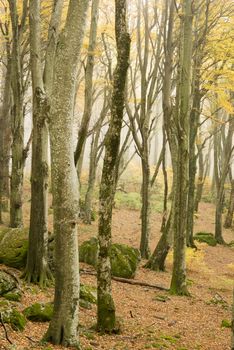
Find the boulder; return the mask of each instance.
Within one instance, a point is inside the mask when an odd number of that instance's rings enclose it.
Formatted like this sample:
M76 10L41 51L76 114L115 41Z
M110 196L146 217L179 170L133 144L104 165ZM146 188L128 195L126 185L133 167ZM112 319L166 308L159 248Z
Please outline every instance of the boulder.
M113 244L111 247L110 260L111 258L111 267L112 275L117 277L130 278L134 278L138 264L140 260L140 251L137 249L124 244Z
M0 238L0 262L8 266L16 268L21 268L25 266L27 257L28 241L28 229L21 229L15 228L17 229L5 229L1 231Z
M95 267L96 267L97 263L98 247L98 241L96 237L92 237L90 240L83 242L79 248L79 260Z
M10 300L8 301L13 301L20 302L22 298L22 294L20 290L16 289L12 289L14 290L10 291L3 295L5 299Z
M15 308L7 301L1 301L0 304L0 310L1 316L3 323L5 323L10 324L13 329L17 331L23 331L25 327L26 323L26 319L24 315Z
M25 309L24 309L23 313L27 319L33 322L46 322L51 320L53 313L53 303L35 303L33 304Z
M3 270L0 270L0 296L2 296L7 293L13 291L17 286L17 282L15 278Z
M112 244L110 252L111 266L112 275L118 277L129 278L133 278L135 274L138 264L140 260L140 253L138 249L129 246L124 244ZM79 260L95 267L95 269L97 265L98 247L98 242L97 238L93 237L90 240L83 242L79 249Z
M81 284L80 287L80 300L83 300L92 304L96 304L97 302L97 291L95 287L90 286Z

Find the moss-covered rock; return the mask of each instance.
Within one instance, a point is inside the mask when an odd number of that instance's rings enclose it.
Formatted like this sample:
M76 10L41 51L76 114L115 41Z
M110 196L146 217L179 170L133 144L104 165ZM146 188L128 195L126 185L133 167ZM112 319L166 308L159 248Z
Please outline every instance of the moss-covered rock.
M140 254L139 250L124 244L113 244L111 247L110 259L111 261L111 271L113 276L121 277L126 278L132 278L136 275L135 274L138 264L140 260Z
M23 331L25 327L26 323L26 319L24 315L11 305L10 302L9 302L5 300L1 300L0 303L0 310L2 319L4 323L10 324L13 329L16 330Z
M2 231L0 243L0 262L8 266L19 268L24 267L26 263L28 244L28 229L21 229L15 228L17 229L6 229Z
M112 244L110 252L111 267L112 275L114 276L128 278L133 278L135 274L138 264L140 260L140 254L139 250L124 244ZM80 261L91 265L95 267L97 266L98 246L98 242L97 238L93 237L89 241L85 241L79 248L79 257Z
M81 308L88 309L92 309L92 304L86 300L82 299L79 299L79 305Z
M2 296L7 293L13 290L17 287L17 284L16 279L14 279L11 275L6 272L2 270L0 270L0 296Z
M35 303L25 309L24 309L23 313L28 320L35 322L46 322L51 320L52 319L53 311L53 303Z
M98 241L96 237L92 237L90 240L83 242L79 248L79 260L95 267L96 267L97 263L98 249Z
M81 284L80 287L80 297L81 299L90 303L95 304L97 303L97 292L95 287L90 286Z
M199 242L206 243L210 246L216 246L217 244L217 242L213 234L211 233L201 232L199 232L195 234L194 239L195 240L197 240Z
M3 295L5 299L6 299L10 301L17 301L17 302L21 301L22 297L22 292L21 294L20 290L16 289L12 289L14 290L10 291L7 293Z

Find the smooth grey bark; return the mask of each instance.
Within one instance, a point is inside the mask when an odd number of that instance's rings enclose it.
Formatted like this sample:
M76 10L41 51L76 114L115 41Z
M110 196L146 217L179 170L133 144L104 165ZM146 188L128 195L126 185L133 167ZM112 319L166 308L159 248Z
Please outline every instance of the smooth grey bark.
M222 234L222 215L224 199L225 188L224 187L229 168L230 160L232 155L233 149L233 141L232 141L234 130L234 119L230 114L230 119L228 125L228 130L224 140L223 151L220 169L220 171L216 168L216 188L217 192L216 201L215 224L215 235L216 241L220 244L224 244L224 240ZM216 144L218 140L215 140L214 149L218 148ZM216 149L215 154L217 158L218 151Z
M29 14L30 26L30 54L33 98L33 126L32 149L31 182L31 209L30 216L29 245L27 259L27 264L23 276L28 282L38 283L42 286L46 285L52 277L51 273L48 266L48 230L47 226L48 206L48 179L49 175L48 156L48 128L47 121L49 113L48 95L52 84L47 77L46 84L43 80L43 75L41 51L41 29L40 16L41 0L30 0ZM56 40L59 24L59 18L61 15L62 6L61 5L62 1L58 1L53 9L51 19L50 28L53 27L54 33L54 40ZM53 61L51 61L50 71L53 71ZM46 70L49 62L47 59L45 65ZM50 50L51 41L47 47L47 50ZM60 6L60 12L57 13L57 7ZM58 18L55 19L55 13Z
M164 52L165 56L164 67L164 75L162 91L163 119L165 132L168 140L169 146L171 152L172 162L174 165L173 180L176 175L176 166L177 146L174 134L174 130L173 109L171 101L173 62L173 37L174 15L175 8L173 0L168 0L165 6L166 10L165 15L164 39L165 41ZM174 199L174 185L172 185L172 199L171 210L159 241L153 253L145 266L146 267L156 271L165 269L165 261L172 243L171 232L173 226L174 214L173 207ZM153 175L152 181L154 179Z
M113 87L111 105L111 119L105 142L105 153L100 187L99 204L100 202L98 236L99 248L97 274L98 297L97 310L97 329L102 332L106 332L110 333L116 330L117 326L116 324L115 307L111 291L111 277L110 258L111 234L112 211L115 192L116 166L120 143L120 135L122 126L124 105L124 95L130 50L130 36L127 31L126 16L126 0L115 0L115 30L117 49L117 64L114 72L113 81Z
M191 70L192 46L192 25L193 21L192 8L192 0L185 0L182 2L181 29L181 35L179 61L179 67L177 97L177 108L175 114L176 132L176 136L178 144L177 151L177 155L175 184L175 190L174 197L175 201L174 210L174 219L173 226L174 236L173 269L170 289L172 293L180 295L188 295L186 283L185 247L186 241L186 220L188 189L188 168L189 160L188 156L189 146L189 122L190 102Z
M87 135L89 123L91 117L93 101L93 77L94 61L96 44L97 30L98 19L99 11L99 0L92 0L91 17L91 22L89 36L89 43L88 47L87 60L85 68L85 88L84 107L84 111L82 119L80 128L78 134L78 140L74 156L75 158L75 164L77 164L82 152L82 151Z
M141 216L141 230L140 249L142 258L148 258L150 254L149 247L150 223L150 204L151 188L150 184L151 180L150 173L149 155L150 145L150 136L153 129L152 124L152 110L160 89L160 75L158 74L161 59L162 39L162 34L164 23L165 10L162 11L162 16L160 21L157 39L153 40L151 36L151 31L157 23L158 19L154 18L153 25L150 21L148 1L144 3L140 0L138 2L137 25L137 56L135 68L135 72L131 74L132 93L134 100L134 112L132 112L130 106L127 104L127 111L134 140L138 154L141 160L142 178L141 195L142 199ZM140 82L140 103L137 102L137 92L138 78ZM144 38L142 35L142 18L144 25ZM152 50L152 55L149 54ZM138 76L139 69L139 78Z
M52 189L54 213L55 255L55 282L54 313L47 332L45 338L54 344L60 344L64 346L79 346L78 331L79 287L79 267L78 250L77 227L79 199L78 192L78 180L74 161L73 142L73 110L79 59L84 33L88 2L87 0L70 0L68 10L67 16L64 28L60 34L56 49L54 68L53 87L53 92L51 96L51 104L49 124L51 148Z
M88 180L88 185L87 190L85 196L85 203L84 222L91 225L92 217L92 207L93 195L95 184L98 162L102 153L104 146L103 142L100 143L101 130L103 122L109 109L109 103L105 94L104 99L103 107L101 112L100 117L95 127L95 131L93 132L91 144L90 155L89 173Z

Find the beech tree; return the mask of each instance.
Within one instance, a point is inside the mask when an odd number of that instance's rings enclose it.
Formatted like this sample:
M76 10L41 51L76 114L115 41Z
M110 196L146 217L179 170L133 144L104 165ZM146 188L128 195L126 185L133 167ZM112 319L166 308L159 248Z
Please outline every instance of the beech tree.
M185 255L185 238L186 220L188 185L188 154L189 120L190 105L191 69L192 41L192 22L193 24L192 4L192 0L184 0L182 3L181 28L181 35L179 59L179 68L177 93L176 100L177 98L175 117L177 148L177 155L176 170L173 165L175 184L175 193L174 193L176 205L173 206L174 214L173 226L174 236L173 270L171 283L170 292L181 295L187 295L188 293L186 282Z
M12 129L12 150L11 148L12 156L11 176L10 189L10 227L23 227L22 204L22 200L23 180L25 160L26 160L28 148L24 149L24 116L25 112L24 99L24 95L27 83L25 85L25 76L23 76L23 60L25 52L23 45L23 39L28 11L28 0L23 0L23 5L22 14L20 20L17 5L19 4L14 0L8 0L11 20L12 38L11 63L11 84L13 100L12 105L12 121L11 125Z
M43 287L52 276L48 266L48 254L47 250L48 244L48 230L47 226L48 206L48 180L49 176L48 141L48 136L49 100L51 96L54 61L55 50L57 41L61 15L63 7L63 0L56 1L53 6L48 36L48 41L44 70L42 66L41 21L41 0L30 0L30 53L33 100L33 126L32 149L31 186L31 206L30 217L29 244L26 269L23 276L29 282L39 283Z
M126 0L115 0L115 31L117 51L117 63L113 77L113 87L111 105L111 119L105 142L105 152L100 189L99 202L100 200L98 235L99 248L98 259L97 277L98 293L97 316L97 327L99 331L106 332L112 332L117 328L115 312L115 307L111 291L111 277L110 256L112 211L115 192L116 168L117 159L119 151L120 139L123 118L124 100L124 94L127 71L129 63L130 41L130 37L127 31L126 14Z
M53 92L51 96L49 124L50 135L51 153L52 187L54 215L55 257L55 263L56 267L55 276L55 286L54 309L53 316L46 334L45 338L54 344L61 344L65 346L79 346L78 329L79 287L79 275L77 229L78 209L79 205L78 190L78 179L74 161L73 138L73 111L79 60L85 25L86 16L88 5L88 0L70 0L65 25L59 36L56 48L54 67L53 88Z

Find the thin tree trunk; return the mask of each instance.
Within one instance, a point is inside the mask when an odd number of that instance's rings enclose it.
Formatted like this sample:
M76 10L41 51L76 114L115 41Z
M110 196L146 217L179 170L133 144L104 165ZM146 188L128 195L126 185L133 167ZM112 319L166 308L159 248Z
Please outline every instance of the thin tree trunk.
M130 37L127 32L126 19L126 4L125 0L115 0L115 30L118 56L117 57L117 64L114 75L111 109L111 119L105 143L105 152L99 198L100 202L99 223L98 234L99 248L97 276L98 292L97 319L97 327L99 331L106 332L113 332L116 328L115 307L111 291L111 273L110 262L111 230L112 212L114 197L115 183L116 175L115 177L116 164L119 151L120 139L120 135L122 126L124 103L124 94L128 65L130 46Z
M1 125L0 132L0 186L0 223L2 220L2 211L8 211L9 207L8 203L10 194L9 190L10 186L10 163L11 141L11 118L10 114L11 104L11 61L10 46L7 41L7 62L4 85L3 99L1 111L0 124Z
M91 21L89 39L89 43L87 57L87 61L85 69L85 94L84 111L82 119L80 128L78 134L78 140L76 148L74 158L75 156L75 163L76 165L81 155L82 151L87 135L89 123L91 117L93 101L93 76L94 62L96 42L97 33L97 29L99 9L99 0L93 0L92 2L91 17Z
M224 226L226 228L231 228L232 226L233 219L234 207L234 179L232 179L231 182L231 188L229 202L228 207L228 211L225 219Z
M24 148L24 113L23 98L22 75L22 71L20 55L20 35L18 21L18 16L16 2L12 0L9 0L12 29L13 38L12 47L12 54L11 83L13 95L12 116L12 163L11 172L10 195L10 227L23 227L22 204L22 197L24 165L25 161Z
M142 183L141 192L142 198L141 219L141 236L140 247L141 257L144 259L148 259L150 254L149 245L150 223L149 224L150 210L150 170L148 158L148 152L146 152L145 156L142 160L142 178L143 176Z

